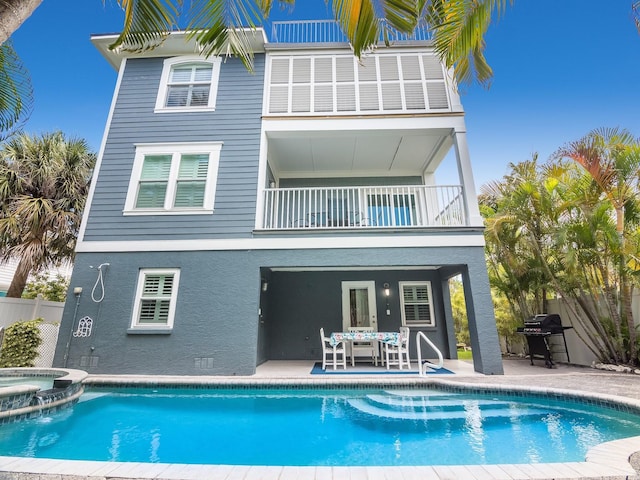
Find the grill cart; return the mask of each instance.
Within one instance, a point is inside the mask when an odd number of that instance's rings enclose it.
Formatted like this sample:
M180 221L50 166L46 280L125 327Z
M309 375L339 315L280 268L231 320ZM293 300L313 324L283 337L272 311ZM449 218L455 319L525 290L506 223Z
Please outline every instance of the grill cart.
M524 327L518 327L517 333L525 335L527 341L531 365L533 365L533 360L535 355L544 358L546 367L551 369L554 365L552 358L552 353L550 349L549 342L552 335L561 335L563 340L564 352L567 358L567 362L570 362L564 330L574 328L570 326L562 326L561 317L557 314L539 314L524 322Z

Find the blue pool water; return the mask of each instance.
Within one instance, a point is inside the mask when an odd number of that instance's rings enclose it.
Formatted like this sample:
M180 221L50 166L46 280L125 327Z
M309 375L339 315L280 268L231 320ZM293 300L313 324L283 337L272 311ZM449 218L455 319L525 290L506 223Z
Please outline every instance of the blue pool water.
M15 377L9 376L0 376L0 387L5 387L21 385L31 385L38 386L42 390L51 389L53 386L54 377L38 376L19 376Z
M640 416L573 402L562 402L540 397L521 398L462 394L432 390L326 390L320 389L298 390L177 390L171 389L143 390L88 391L75 407L34 419L0 426L0 455L83 460L260 465L444 465L583 461L588 449L602 442L640 434Z

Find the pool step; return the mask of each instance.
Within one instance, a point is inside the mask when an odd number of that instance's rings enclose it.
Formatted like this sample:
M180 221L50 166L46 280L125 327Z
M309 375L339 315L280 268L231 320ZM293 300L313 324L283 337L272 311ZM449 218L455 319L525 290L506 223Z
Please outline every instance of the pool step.
M371 404L384 408L397 410L432 411L452 411L464 409L471 407L482 409L497 408L510 408L511 402L488 399L465 399L458 396L449 395L440 397L436 396L434 398L419 396L406 397L373 394L366 397Z
M454 410L424 410L420 411L412 410L399 410L391 408L384 408L378 405L372 404L368 399L358 398L348 400L349 405L363 413L381 418L398 419L429 420L465 420L471 417L475 419L479 417L483 419L512 417L516 414L512 408L475 408L475 405L467 405L461 404L460 407ZM539 417L547 414L546 410L528 408L517 411L519 418L530 417Z

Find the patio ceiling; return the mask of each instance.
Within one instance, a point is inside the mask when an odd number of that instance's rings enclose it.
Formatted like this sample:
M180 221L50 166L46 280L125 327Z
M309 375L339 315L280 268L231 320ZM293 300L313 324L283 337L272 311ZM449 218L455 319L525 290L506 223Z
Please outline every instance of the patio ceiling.
M400 131L398 130L372 131L268 132L268 159L273 172L278 177L295 177L357 175L365 176L404 175L421 175L434 172L452 145L449 129L442 129Z

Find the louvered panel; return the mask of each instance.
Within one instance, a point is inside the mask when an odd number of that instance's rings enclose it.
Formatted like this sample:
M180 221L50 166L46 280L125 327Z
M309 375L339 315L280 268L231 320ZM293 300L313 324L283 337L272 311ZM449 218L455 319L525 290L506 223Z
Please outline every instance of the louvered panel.
M444 83L438 82L433 82L431 83L427 83L427 92L429 107L431 109L445 109L449 107L448 102L446 87Z
M183 154L181 157L178 176L180 179L195 178L206 178L208 169L209 154Z
M377 81L377 75L375 57L371 56L360 59L362 60L358 65L358 78L360 82L367 81Z
M400 56L403 77L404 81L417 80L421 80L422 78L421 72L420 68L419 57L415 55L409 56Z
M339 84L336 86L337 104L337 110L342 112L347 111L356 111L356 105L355 84Z
M355 82L355 74L354 72L355 62L353 57L349 56L350 57L336 57L335 61L336 75L336 82L340 83L345 82Z
M436 79L444 79L444 74L440 60L434 55L423 55L422 57L425 79L429 80Z
M424 89L422 83L408 83L404 85L405 93L405 104L407 110L422 110L426 109L424 94Z
M169 177L172 159L172 155L146 155L144 159L142 171L140 177L141 180L161 179L168 179Z
M314 112L334 112L333 97L333 89L332 85L316 85L314 89Z
M306 113L311 111L310 106L311 108L310 94L311 90L309 85L294 85L292 88L292 100L291 111L295 113Z
M311 79L311 58L293 58L292 75L292 81L294 84L299 83L310 83Z
M330 57L321 57L314 60L314 81L318 83L331 83L333 80L333 59Z
M270 84L278 84L289 83L289 68L290 58L273 58L271 65L271 75Z
M380 79L383 81L390 81L399 80L399 76L397 56L390 56L387 55L379 57Z
M377 84L359 84L360 106L360 110L365 111L376 110L380 110L380 105L378 95L378 91Z
M190 181L186 182L180 181L177 183L174 203L174 207L182 208L189 207L202 207L204 204L204 198L206 181Z
M390 110L402 110L402 104L401 91L399 83L390 83L388 84L382 84L381 88L382 94L383 106L383 110L387 111Z
M204 65L196 65L194 73L194 82L210 82L212 77L212 72L213 68L211 64Z
M272 86L269 101L269 113L288 113L288 95L289 89L286 85L284 86Z

